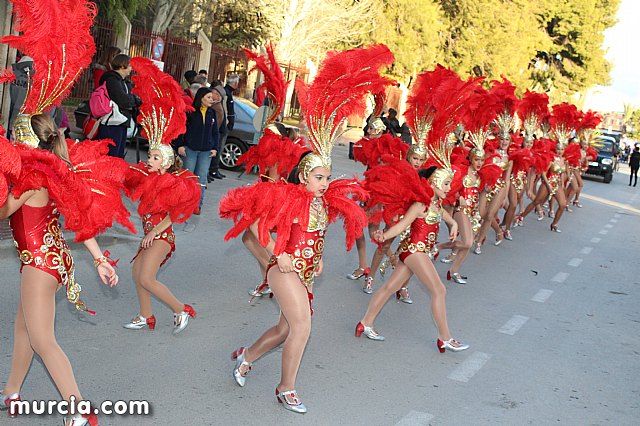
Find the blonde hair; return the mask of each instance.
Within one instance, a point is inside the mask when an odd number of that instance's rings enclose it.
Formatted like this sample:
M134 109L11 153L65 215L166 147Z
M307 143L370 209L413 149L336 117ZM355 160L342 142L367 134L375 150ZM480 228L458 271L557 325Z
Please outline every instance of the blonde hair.
M47 114L38 114L31 117L31 125L34 132L40 142L38 146L41 149L51 152L70 166L68 167L73 167L69 157L67 145L63 134L57 127L52 117Z

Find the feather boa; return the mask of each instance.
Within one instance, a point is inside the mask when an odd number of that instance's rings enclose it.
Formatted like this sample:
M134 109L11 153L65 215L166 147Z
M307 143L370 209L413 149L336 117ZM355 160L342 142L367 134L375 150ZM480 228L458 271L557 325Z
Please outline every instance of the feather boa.
M198 207L201 195L201 190L196 176L185 169L175 173L149 173L144 163L139 164L130 166L124 182L126 195L133 201L139 201L138 212L141 217L147 214L168 214L173 223L184 223Z

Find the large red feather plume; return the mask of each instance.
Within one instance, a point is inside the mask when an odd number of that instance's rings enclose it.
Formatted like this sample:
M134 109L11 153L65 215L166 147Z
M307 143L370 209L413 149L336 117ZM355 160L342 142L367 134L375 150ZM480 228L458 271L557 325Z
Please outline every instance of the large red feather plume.
M95 4L85 0L11 0L16 21L15 29L20 35L8 35L1 38L0 42L7 44L19 50L33 59L35 72L21 111L27 114L34 114L42 112L53 105L58 106L69 93L72 86L83 70L89 66L95 51L95 44L90 30L97 12ZM10 78L6 73L4 78Z
M543 93L534 92L527 90L523 96L522 100L518 103L517 112L520 117L523 121L523 126L526 133L527 137L532 138L534 133L543 122L548 118L549 114L548 105L549 99L547 94Z
M379 93L387 86L393 83L392 79L380 75L380 70L392 64L394 60L393 55L387 46L379 44L363 48L354 49L341 52L329 52L319 69L312 83L306 87L300 82L298 96L309 133L309 141L314 150L325 155L329 154L332 146L341 133L344 122L350 115L363 113L366 108L366 93Z
M501 105L501 110L494 121L495 124L498 128L500 134L504 137L508 136L515 123L515 116L519 100L516 96L515 93L516 88L506 77L502 76L502 81L496 80L491 81L491 86L490 93L495 96L497 100Z
M574 130L578 127L581 118L578 110L575 105L564 102L553 106L552 109L552 114L549 121L556 137L560 143L566 144L571 133Z
M158 143L168 144L186 131L186 111L193 111L192 107L186 105L182 99L182 90L179 84L169 75L163 72L148 58L134 57L131 61L131 65L136 74L131 78L134 83L133 93L141 98L140 115L138 120L151 144Z
M248 59L254 61L255 65L249 72L258 70L264 75L264 82L263 86L270 101L268 115L265 119L265 124L271 124L281 112L285 105L287 88L289 82L285 80L284 76L275 56L273 43L265 44L266 55L259 55L248 49L243 48Z

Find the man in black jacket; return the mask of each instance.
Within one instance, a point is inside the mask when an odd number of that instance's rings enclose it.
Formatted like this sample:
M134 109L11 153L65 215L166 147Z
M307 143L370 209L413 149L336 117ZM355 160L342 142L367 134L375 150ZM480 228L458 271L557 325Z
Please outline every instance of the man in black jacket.
M226 117L227 121L226 126L227 131L223 133L221 131L220 148L217 155L213 158L210 170L209 178L218 179L222 179L226 177L219 171L220 157L227 139L228 135L233 129L235 121L235 115L233 93L237 88L239 83L239 76L234 73L227 75L227 80L224 89L226 93Z

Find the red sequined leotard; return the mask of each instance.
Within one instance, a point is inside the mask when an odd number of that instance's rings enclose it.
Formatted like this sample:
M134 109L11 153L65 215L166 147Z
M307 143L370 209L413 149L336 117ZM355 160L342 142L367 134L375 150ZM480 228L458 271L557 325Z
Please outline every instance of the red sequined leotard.
M406 258L412 254L419 252L428 254L432 260L437 252L436 243L443 211L442 206L442 200L438 199L430 204L425 217L421 218L417 218L411 223L409 234L401 241L397 250L399 254L399 258L403 263Z
M505 174L509 166L509 161L508 156L505 151L497 150L497 151L500 156L492 158L492 162L498 166L504 171L503 176L498 179L495 184L491 189L486 195L487 200L489 201L506 186Z
M164 241L170 245L170 251L160 265L162 267L170 258L175 250L175 236L171 224L168 228L154 238L154 240L159 240ZM142 219L144 234L146 235L167 216L166 215L158 214L145 214ZM137 258L143 248L141 246L138 251L131 262L132 262Z
M65 286L68 301L74 304L78 310L86 310L85 304L80 300L81 286L75 282L73 258L59 226L60 213L51 199L45 207L33 207L25 204L10 216L10 221L15 245L17 249L21 264L21 273L24 266L30 266L47 273L55 278L57 283Z
M313 295L310 290L314 282L317 269L321 259L324 248L324 238L328 222L327 207L323 199L318 198L314 198L310 205L309 214L309 221L307 229L303 230L298 223L294 223L291 229L291 234L287 246L284 251L283 255L287 255L291 258L294 270L298 274L300 281L304 284L308 294L311 315L314 312L311 306ZM277 264L276 256L272 256L268 263L263 284L259 287L258 291L262 290L268 286L268 274L270 269Z
M455 208L454 212L462 212L469 217L472 227L474 233L478 231L481 225L480 222L481 218L479 212L479 190L481 183L481 179L476 175L472 176L468 174L464 176L462 188L458 193L465 199L465 204L462 205L458 202Z

